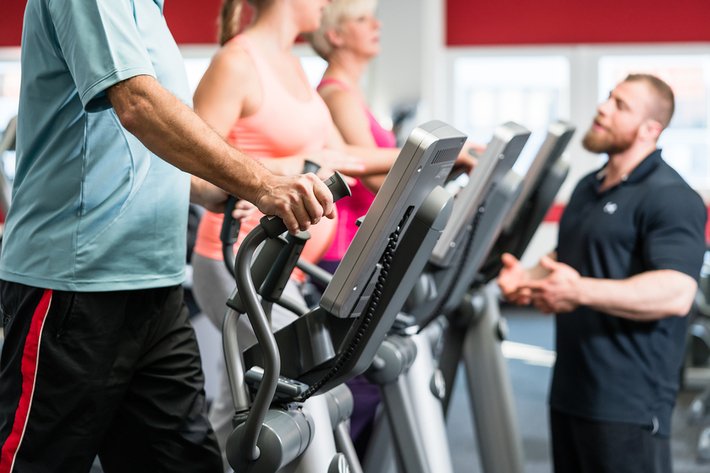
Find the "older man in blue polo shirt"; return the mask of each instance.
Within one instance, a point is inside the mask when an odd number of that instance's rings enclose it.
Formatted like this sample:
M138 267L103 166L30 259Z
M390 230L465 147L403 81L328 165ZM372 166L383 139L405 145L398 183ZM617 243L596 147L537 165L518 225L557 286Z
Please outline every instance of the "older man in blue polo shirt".
M333 212L331 192L314 176L278 177L230 146L192 112L183 61L163 18L163 0L29 0L25 11L22 44L22 74L17 137L17 162L12 206L7 217L0 268L0 289L5 337L0 364L0 472L87 472L98 453L106 472L221 472L222 468L217 443L205 417L203 379L195 336L188 322L180 285L185 277L186 225L188 198L208 206L223 206L227 194L206 181L256 204L263 213L280 215L294 234Z
M533 304L544 313L556 313L556 338L557 356L550 397L553 456L556 473L672 472L669 438L671 415L679 387L679 371L683 356L687 315L693 301L703 257L706 210L702 200L662 158L656 144L660 133L668 126L674 111L674 96L669 86L652 75L629 75L598 108L598 114L583 141L585 149L610 156L604 167L580 180L561 219L557 251L541 259L537 267L525 271L514 257L506 254L498 282L506 299L519 304Z

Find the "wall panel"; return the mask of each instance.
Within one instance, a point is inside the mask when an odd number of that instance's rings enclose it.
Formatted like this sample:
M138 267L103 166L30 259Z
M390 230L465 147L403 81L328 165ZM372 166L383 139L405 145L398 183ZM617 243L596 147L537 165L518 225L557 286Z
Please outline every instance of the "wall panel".
M598 0L594 2L587 2L564 0L500 0L496 1L446 0L446 15L447 25L446 44L451 46L541 44L614 43L685 42L710 41L710 29L707 22L710 17L710 1L678 0L672 2L655 0L640 2L636 0Z

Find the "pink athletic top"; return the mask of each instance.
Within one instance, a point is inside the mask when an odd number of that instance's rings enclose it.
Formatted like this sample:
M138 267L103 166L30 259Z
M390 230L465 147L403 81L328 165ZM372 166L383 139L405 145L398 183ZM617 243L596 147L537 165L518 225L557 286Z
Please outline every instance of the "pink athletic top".
M256 44L245 35L238 35L230 41L238 43L250 56L260 81L263 101L255 114L236 120L228 134L228 140L236 147L254 158L276 158L316 152L324 149L333 126L329 110L318 93L311 89L311 98L307 101L301 101L292 96L281 84L267 60ZM221 214L206 212L199 223L194 251L207 258L222 260L222 245L219 237L223 219ZM337 219L331 220L323 218L319 224L310 228L311 238L303 250L302 257L311 262L317 263L329 246L337 227ZM263 214L256 210L250 219L242 220L239 238L235 246L235 253L242 240L258 223ZM293 273L296 279L304 280L303 274L297 270ZM306 76L302 74L303 82L308 84Z
M358 178L356 185L351 186L352 196L336 203L339 219L335 237L329 249L323 257L324 260L333 261L341 261L358 228L355 224L356 220L366 214L376 196L366 188ZM338 79L326 78L321 81L317 88L332 84L336 85L358 98L369 121L372 135L378 147L383 148L395 148L396 140L392 131L384 129L376 120L365 103L361 101L358 95L346 84Z

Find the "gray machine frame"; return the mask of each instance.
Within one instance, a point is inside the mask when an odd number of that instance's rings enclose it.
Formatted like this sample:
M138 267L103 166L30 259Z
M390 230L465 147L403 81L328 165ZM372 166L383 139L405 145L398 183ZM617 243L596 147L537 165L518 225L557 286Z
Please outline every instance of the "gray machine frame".
M549 209L567 174L569 167L562 154L574 132L574 127L569 123L557 122L550 125L547 137L531 168L527 189L514 208L518 210L507 219L508 227L500 233L486 261L479 270L478 278L471 285L455 310L447 314L448 325L444 333L443 349L440 359L440 366L447 386L453 386L460 360L464 362L470 398L483 470L487 473L521 473L524 468L523 449L515 412L512 389L506 361L502 354L501 345L507 330L500 313L497 288L488 283L497 275L501 266L500 255L506 251L520 257ZM443 409L448 410L451 390L447 390Z
M303 399L307 394L327 393L367 368L424 266L451 213L454 198L440 186L448 175L466 137L443 122L429 122L414 131L389 174L327 289L320 305L274 334L269 331L262 309L256 304L248 268L261 236L246 239L239 251L238 288L230 298L231 308L225 317L224 333L225 355L239 425L231 435L227 447L228 458L235 470L260 472L275 471L322 472L338 471L344 462L341 457L329 455L337 427L326 422L327 428L316 425L324 410L314 407L321 415L311 415L309 405L318 404L322 395ZM244 352L244 366L236 339L236 323L241 309L245 308L260 343ZM253 403L246 379L252 378L256 393ZM268 450L268 455L260 454L262 448ZM264 367L261 374L253 367Z
M575 127L566 121L556 121L549 126L546 138L525 177L522 193L503 225L501 234L487 258L481 270L481 281L488 282L497 276L502 266L501 255L507 252L520 259L537 229L545 217L569 171L569 164L562 156L574 133Z
M474 276L467 271L472 265L475 270L492 244L506 214L522 190L522 178L511 169L530 135L529 131L517 124L510 122L496 128L493 138L470 177L468 184L458 193L452 216L404 308L413 327L401 327L399 333L390 333L378 351L378 360L367 373L368 378L379 385L385 408L386 415L380 416L374 431L377 441L373 442L364 464L368 473L383 473L391 470L391 464L381 459L392 450L400 470L407 473L453 473L447 438L442 404L445 388L436 368L431 344L431 330L437 331L437 324L430 325L427 332L417 333L417 324L422 322L452 294L444 288L456 288L458 282ZM388 442L384 430L390 430L392 442Z
M568 165L560 158L575 128L559 121L550 125L547 137L527 173L518 198L512 188L505 192L505 178L487 199L470 199L473 205L486 207L487 220L482 218L477 229L465 229L466 222L457 222L458 232L475 231L472 243L477 255L469 254L465 263L474 269L463 276L452 276L453 268L439 269L439 278L425 272L417 287L419 294L413 294L408 304L421 312L410 323L422 322L423 299L429 296L446 297L437 289L457 279L461 282L447 309L442 305L449 317L440 364L444 372L437 371L432 352L432 342L442 326L434 322L419 334L406 329L397 334L390 334L377 355L385 362L371 368L367 375L381 386L387 416L379 419L365 466L367 473L389 472L393 464L382 460L394 452L398 469L407 473L452 472L442 412L447 408L455 373L460 359L464 360L483 468L488 473L518 473L523 471L524 460L507 365L499 347L506 329L499 313L496 290L481 285L480 268L487 254L485 266L492 267L489 262L493 258L499 262L501 251L510 251L520 256L553 200L567 173ZM454 261L463 257L462 248L451 245ZM504 142L495 139L490 149L500 149ZM460 208L460 214L471 216L470 209ZM484 156L479 164L491 164ZM461 241L461 237L452 236L449 241ZM437 272L437 264L426 269ZM474 194L462 191L458 197ZM486 195L486 191L479 189L478 196ZM454 304L461 293L464 299ZM440 277L445 270L450 277ZM492 174L489 168L483 173ZM437 263L443 259L434 257Z

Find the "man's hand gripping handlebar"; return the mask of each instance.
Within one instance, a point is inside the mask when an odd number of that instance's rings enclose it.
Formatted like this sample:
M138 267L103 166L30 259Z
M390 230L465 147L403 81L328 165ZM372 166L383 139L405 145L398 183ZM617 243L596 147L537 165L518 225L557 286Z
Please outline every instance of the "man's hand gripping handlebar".
M230 274L234 275L234 260L233 245L237 242L240 231L241 221L233 217L233 211L240 198L230 195L226 201L223 221L220 234L220 239L222 243L222 253L225 264ZM311 173L315 174L321 169L319 165L309 160L305 160L303 174L307 174ZM330 198L330 193L326 192L324 197L329 197L328 201L332 204L338 198ZM321 201L321 208L324 212L327 208L327 202ZM316 179L314 186L322 187L325 184ZM305 194L306 197L315 197L316 191ZM333 210L325 216L330 218ZM313 225L321 218L317 217L313 223ZM298 178L308 177L306 176L294 176Z
M278 216L264 216L259 225L247 235L240 247L236 259L235 270L238 290L246 312L264 356L263 377L245 424L239 450L245 459L256 460L260 454L257 444L259 433L275 393L280 372L280 357L278 347L257 295L250 272L253 255L258 246L267 238L276 238L287 230L287 224ZM331 203L351 194L350 190L342 175L338 171L323 183L332 196Z

